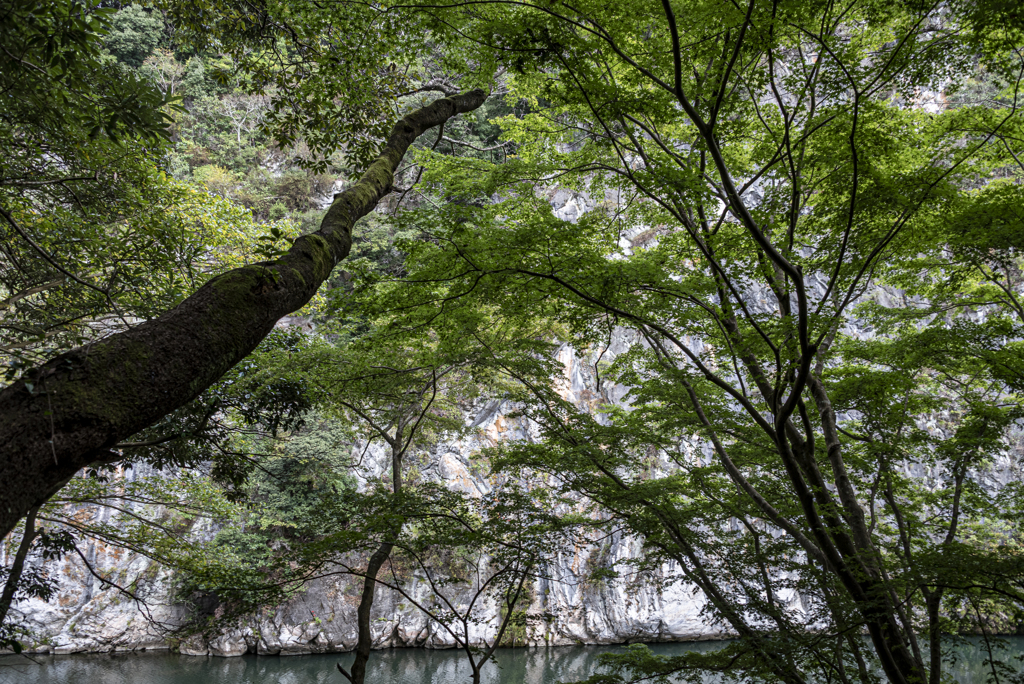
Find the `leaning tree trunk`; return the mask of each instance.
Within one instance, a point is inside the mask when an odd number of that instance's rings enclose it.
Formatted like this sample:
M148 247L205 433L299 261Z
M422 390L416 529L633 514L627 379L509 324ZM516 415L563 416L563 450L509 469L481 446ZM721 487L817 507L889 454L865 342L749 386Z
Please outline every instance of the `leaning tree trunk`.
M111 449L124 438L148 426L199 395L259 344L280 318L304 306L330 274L335 265L349 254L354 222L371 211L392 187L395 172L408 147L420 134L457 114L478 108L487 96L482 90L441 99L404 117L395 125L381 154L353 187L335 196L318 232L298 238L287 252L277 260L235 269L213 279L172 310L133 329L59 355L0 392L0 537L5 536L30 509L43 503L84 466L112 462L122 457Z

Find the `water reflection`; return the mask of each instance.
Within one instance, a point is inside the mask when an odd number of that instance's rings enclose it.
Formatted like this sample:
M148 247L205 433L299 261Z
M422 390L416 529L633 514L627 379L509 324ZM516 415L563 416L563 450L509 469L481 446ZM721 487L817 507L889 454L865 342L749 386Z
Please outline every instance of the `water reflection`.
M20 656L0 656L0 684L262 684L344 684L345 680L335 668L337 661L348 667L354 656L341 654L276 657L247 656L235 658L193 657L151 652L147 653L112 655L33 656L34 662ZM539 649L502 649L496 652L495 662L488 664L483 674L483 684L547 684L584 679L598 671L597 655L622 647L589 646ZM470 670L462 652L452 650L394 649L376 652L371 660L367 678L368 684L451 684L470 681ZM962 684L984 684L987 672L980 639L969 639L954 648L955 658L948 671ZM671 655L695 650L704 651L716 648L720 641L653 645L651 649L660 654ZM1005 638L1004 658L1013 660L1014 670L1021 664L1014 659L1024 653L1024 637Z

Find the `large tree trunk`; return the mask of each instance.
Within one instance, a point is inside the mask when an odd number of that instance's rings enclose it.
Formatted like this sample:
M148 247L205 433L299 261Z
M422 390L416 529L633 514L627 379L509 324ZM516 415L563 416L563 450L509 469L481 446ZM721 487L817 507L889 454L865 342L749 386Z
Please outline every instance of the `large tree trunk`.
M287 253L276 261L238 268L213 279L174 309L131 330L57 356L0 393L0 537L5 536L30 509L43 503L80 469L90 464L116 461L120 455L110 451L119 441L148 426L200 394L258 345L281 317L306 305L337 263L349 254L353 223L371 211L393 186L393 175L410 144L427 129L441 124L456 114L477 109L487 97L482 90L439 100L406 116L395 125L383 151L355 186L336 196L317 233L298 238Z

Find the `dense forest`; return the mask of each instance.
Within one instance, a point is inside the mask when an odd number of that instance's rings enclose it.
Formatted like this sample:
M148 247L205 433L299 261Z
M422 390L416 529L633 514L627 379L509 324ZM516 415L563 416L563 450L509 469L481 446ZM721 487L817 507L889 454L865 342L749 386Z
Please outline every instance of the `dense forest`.
M666 573L702 596L704 618L736 638L721 650L661 658L640 645L609 659L602 683L721 673L736 681L941 684L945 636L1014 632L1024 625L1024 399L1024 115L1024 12L1015 0L734 0L214 1L0 0L0 361L0 516L8 565L0 570L0 646L18 652L36 642L17 603L55 595L55 563L75 556L95 575L81 544L95 539L173 570L178 600L192 611L179 635L210 634L303 591L317 578L344 573L360 586L355 664L337 676L363 684L372 645L370 614L379 585L400 593L465 652L475 682L496 648L523 640L526 610L561 549L597 548L614 534L637 540L644 552L626 562L593 560L586 581L595 585ZM488 491L468 491L424 472L430 452L443 440L475 435L470 408L499 398L524 431L475 450L471 464ZM562 349L596 378L591 392L573 392ZM133 579L96 575L135 601ZM370 474L362 458L372 444L388 465ZM991 661L993 679L1012 677L1012 664Z

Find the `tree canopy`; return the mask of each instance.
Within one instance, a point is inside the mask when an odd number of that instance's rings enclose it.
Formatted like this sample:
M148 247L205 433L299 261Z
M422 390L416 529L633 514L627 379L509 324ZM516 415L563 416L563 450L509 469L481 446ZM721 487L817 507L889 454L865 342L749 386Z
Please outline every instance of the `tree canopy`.
M438 368L477 374L514 399L540 438L500 444L485 454L495 474L549 491L545 513L584 506L593 517L565 516L565 524L626 529L646 545L640 569L670 564L708 600L708 616L740 637L723 651L666 660L632 649L602 681L708 672L800 684L813 679L871 682L876 665L893 684L939 684L943 676L941 636L979 623L981 609L1018 616L1023 607L1020 483L995 483L985 474L1020 448L1022 179L1024 20L1016 3L982 0L929 3L683 0L624 3L483 0L471 3L410 2L164 6L182 40L237 79L230 117L238 146L250 111L263 111L261 128L282 145L305 144L304 167L322 172L337 149L362 177L334 198L318 230L299 237L281 254L272 231L263 261L218 274L162 315L132 300L128 315L152 319L112 335L92 324L87 345L18 367L0 396L0 479L13 484L0 509L7 532L86 465L123 459L117 445L190 401L256 348L278 319L306 304L326 281L330 287L317 341L271 365L273 375L301 385L308 404L365 421L402 453L401 425L426 412L423 387L439 393ZM20 47L10 139L37 141L24 162L48 167L43 192L28 170L4 175L4 217L12 232L7 260L31 252L39 276L17 267L4 295L45 340L50 321L113 301L124 270L60 263L58 245L31 238L60 213L63 231L85 222L131 226L132 192L183 206L174 184L145 180L146 160L119 181L109 160L95 170L125 184L115 217L92 218L67 172L85 144L145 156L164 136L172 80L199 93L207 72L197 52L177 76L166 56L149 59L156 82L137 75L102 88L136 87L147 114L129 116L81 95L86 77L139 65L152 51L140 34L107 65L76 61L30 36L97 47L102 12L38 14L24 7L4 43ZM341 280L330 280L333 268L351 252L355 222L385 202L392 211L387 263L354 261ZM569 395L549 352L562 341L592 365L602 393L589 402ZM415 553L424 539L454 534L389 519L360 541ZM451 136L454 116L481 108L487 97L482 86L505 98L487 142ZM66 93L61 121L33 132L41 88ZM152 15L134 6L119 13L104 41L111 47ZM145 304L184 297L184 282L165 276ZM228 194L234 181L211 163L203 174L208 188ZM73 286L78 299L43 305L37 295ZM402 159L421 133L438 126L435 136L400 170ZM575 197L574 212L551 210L555 191ZM179 218L146 215L144 235ZM39 53L52 60L44 78L28 68ZM403 116L415 99L433 91L444 95ZM157 261L146 268L168 274L179 262ZM390 495L401 496L399 454Z

